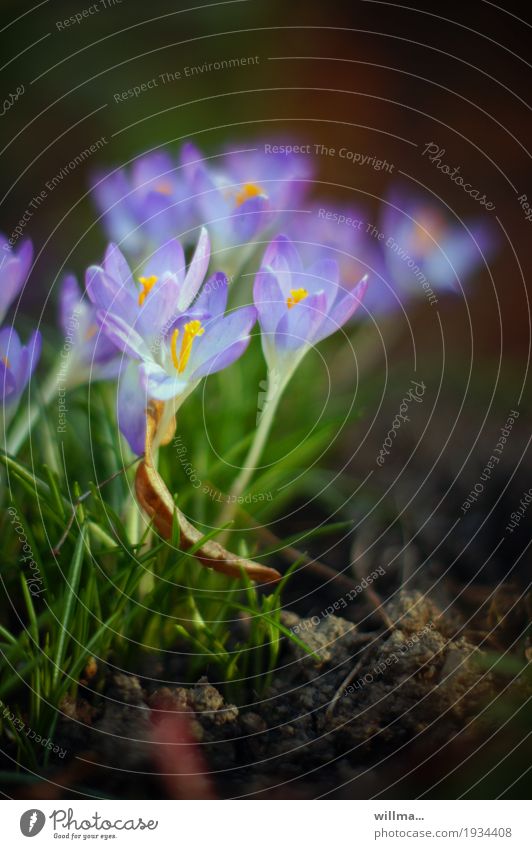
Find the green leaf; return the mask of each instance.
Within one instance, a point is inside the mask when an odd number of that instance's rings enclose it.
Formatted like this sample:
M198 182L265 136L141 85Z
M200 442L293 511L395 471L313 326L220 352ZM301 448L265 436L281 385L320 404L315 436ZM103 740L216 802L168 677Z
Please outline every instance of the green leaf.
M54 660L55 665L52 676L52 687L55 689L59 681L65 654L65 650L69 634L69 629L73 614L79 586L84 555L86 529L85 525L82 525L80 531L72 559L69 572L67 579L67 585L62 617L57 648Z

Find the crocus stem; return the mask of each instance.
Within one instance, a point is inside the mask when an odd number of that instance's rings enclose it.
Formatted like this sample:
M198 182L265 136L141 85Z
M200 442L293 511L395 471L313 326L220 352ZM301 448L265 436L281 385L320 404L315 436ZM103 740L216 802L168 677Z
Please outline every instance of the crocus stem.
M136 499L130 499L126 511L126 530L128 537L132 544L137 544L146 529L147 522L143 516ZM159 447L172 419L175 415L175 409L171 404L167 403L162 406L161 419L152 446L151 458L154 468L157 469L159 456ZM146 548L150 548L152 535L150 531L146 539ZM141 589L146 590L145 581Z
M41 389L28 405L27 414L20 417L16 425L10 434L7 440L7 452L12 456L16 455L18 451L25 441L28 435L44 410L50 403L57 389L57 371L54 367L48 376Z
M235 480L229 494L228 499L219 517L218 524L222 527L233 520L238 504L238 499L246 489L256 469L271 429L277 408L283 393L298 363L296 362L283 377L280 383L275 386L275 391L271 394L271 378L268 376L268 390L266 398L266 406L263 412L252 442L241 471ZM222 535L221 540L225 539L227 532Z

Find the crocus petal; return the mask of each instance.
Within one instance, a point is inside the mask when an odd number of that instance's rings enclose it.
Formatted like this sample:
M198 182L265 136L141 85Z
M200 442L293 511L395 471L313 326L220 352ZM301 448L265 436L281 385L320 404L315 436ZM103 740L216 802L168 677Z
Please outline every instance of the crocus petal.
M155 251L147 261L144 267L143 275L147 277L154 275L159 278L166 273L170 273L176 277L177 281L181 284L185 277L185 271L186 265L184 252L181 243L176 239L171 239Z
M287 236L280 234L270 242L263 257L261 265L270 267L275 271L286 271L286 269L293 273L301 272L303 270L300 256L294 244Z
M92 266L87 269L85 277L86 291L91 301L96 307L104 312L119 314L127 323L134 324L138 316L138 296L136 297L116 279L109 276L100 266Z
M180 311L184 311L189 307L201 286L205 277L208 268L210 257L210 242L207 230L203 227L201 230L197 246L182 287L177 306Z
M20 395L25 388L37 365L40 358L42 343L42 337L39 331L35 331L30 337L27 344L22 349L20 362L16 376L17 384L17 391Z
M169 195L154 191L150 191L138 204L137 214L139 225L149 241L146 242L145 251L152 244L156 246L173 238L178 226L178 218L177 214L179 197L172 188Z
M234 212L232 216L233 227L236 241L240 243L244 243L252 239L257 233L265 228L271 218L270 211L270 203L268 197L257 196L247 200L238 207Z
M286 310L286 300L275 275L267 270L261 270L255 277L253 292L255 306L256 306L261 327L265 333L274 333L278 324Z
M277 328L275 336L276 346L282 351L293 351L303 346L313 344L317 331L326 318L326 297L324 291L309 296L291 309L287 309Z
M20 397L26 386L38 362L40 356L42 341L40 332L36 331L31 335L27 345L23 347L15 330L9 326L0 331L0 361L4 367L1 374L0 396L10 402Z
M250 337L246 337L235 342L221 352L208 359L200 366L195 370L191 376L190 380L196 380L200 378L217 372L227 367L237 360L246 350L250 341Z
M20 272L21 269L19 260L12 255L6 255L0 261L0 276L1 284L0 297L3 310L6 313L12 303L19 293L22 288L24 282Z
M16 253L16 256L20 264L20 274L23 281L25 282L31 267L33 259L33 245L31 239L25 239Z
M205 335L195 338L189 362L186 370L188 374L194 375L203 364L219 355L234 343L248 337L251 330L256 320L257 313L255 307L247 306L236 310L225 316L205 324Z
M59 309L60 323L63 331L66 335L73 315L79 307L81 300L81 291L74 274L67 274L64 278L61 284L59 298Z
M131 204L129 181L124 169L119 169L113 173L108 174L96 173L92 181L92 194L97 206L101 213L108 232L111 238L124 245L130 250L136 253L143 247L143 237L141 232L138 228L138 221Z
M322 290L326 296L327 310L331 307L337 296L339 289L339 269L338 264L335 260L328 258L323 258L314 263L305 273L294 275L293 284L294 288L304 287L311 293L315 293Z
M181 148L179 160L181 166L192 178L198 167L204 167L204 159L200 150L192 142L186 142Z
M353 315L360 305L365 294L368 284L368 276L366 275L352 291L339 298L315 334L314 339L315 344L335 332L347 322Z
M11 325L0 329L0 360L8 363L8 368L16 374L18 370L23 347L21 343L18 334Z
M133 182L137 188L147 190L153 188L152 184L162 182L168 183L172 181L174 174L175 166L171 156L166 151L153 151L137 158L132 165L132 170Z
M104 309L109 309L113 307L119 309L128 301L134 302L132 298L124 289L119 279L106 273L104 269L100 266L92 265L86 270L85 277L85 287L90 301L97 307Z
M150 347L154 340L166 335L172 322L179 313L177 306L180 289L179 284L174 276L168 275L158 280L147 296L142 305L137 308L137 315L134 324L140 334Z
M371 277L371 284L364 296L364 309L356 313L356 320L364 321L373 316L385 315L398 310L402 308L402 302L396 281L391 279L388 274L372 271L368 278Z
M170 374L160 366L151 360L150 362L143 362L140 367L140 375L142 384L148 396L155 399L165 401L175 398L182 394L189 388L190 380L181 378L176 370L175 374Z
M134 291L132 275L129 265L119 247L115 243L110 243L107 248L105 253L103 265L104 271L112 278L123 286L129 287L130 291Z
M452 290L459 292L463 286L466 278L474 272L492 252L487 230L483 228L471 227L472 236L465 230L452 229L426 258L424 272L435 288Z
M106 336L123 352L136 359L151 359L151 355L149 350L142 338L136 330L125 322L119 316L99 310L96 317L102 328Z
M118 381L117 406L117 418L120 430L125 437L134 453L138 455L144 453L146 430L146 412L148 400L145 388L141 384L139 377L139 369L137 364L130 362L121 372Z
M202 288L198 297L191 308L190 312L195 313L205 313L214 318L223 314L226 308L228 295L228 283L226 275L221 272L215 272L207 281Z
M9 403L16 395L16 381L13 372L8 368L4 362L0 360L0 401L2 402Z

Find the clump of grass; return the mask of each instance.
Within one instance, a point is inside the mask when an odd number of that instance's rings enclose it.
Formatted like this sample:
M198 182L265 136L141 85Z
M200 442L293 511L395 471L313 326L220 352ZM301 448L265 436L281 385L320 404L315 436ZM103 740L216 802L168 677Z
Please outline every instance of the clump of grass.
M266 694L278 661L283 638L294 642L304 650L311 650L282 623L283 589L302 563L294 561L274 589L260 589L245 579L233 581L200 566L192 550L180 552L177 526L172 540L161 540L149 527L137 542L138 508L133 495L134 464L114 425L114 395L109 384L71 392L67 433L58 440L53 407L41 411L37 438L28 439L17 458L0 453L6 487L5 506L17 511L43 590L35 596L29 591L28 574L19 539L13 531L6 509L2 513L3 554L0 641L4 670L0 685L1 705L43 737L53 739L65 697L75 700L90 657L101 667L109 662L123 669L140 668L139 658L162 657L179 661L180 675L192 682L205 673L233 700ZM209 408L204 407L201 392L191 397L181 412L177 431L186 450L186 466L173 443L160 451L160 469L179 505L204 529L204 541L216 533L221 500L211 494L229 491L235 465L244 457L255 422L257 398L237 391L244 378L240 361L230 371L209 379ZM257 535L245 525L259 526L281 515L287 500L308 489L309 460L329 445L340 414L337 402L308 438L308 423L287 400L281 416L290 427L279 427L265 453L265 468L253 482L249 493L272 492L271 499L254 499L242 504L242 529L233 531L232 545L244 555L261 556ZM36 769L50 754L32 745L15 724L0 715L2 733L8 740L19 768ZM258 345L244 367L260 380L264 366ZM323 389L315 380L308 402ZM220 407L230 403L231 415L219 416Z

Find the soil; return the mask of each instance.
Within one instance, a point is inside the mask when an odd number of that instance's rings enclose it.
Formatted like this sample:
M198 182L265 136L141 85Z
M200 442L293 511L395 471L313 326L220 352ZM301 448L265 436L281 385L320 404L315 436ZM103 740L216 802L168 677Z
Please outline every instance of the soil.
M160 777L160 747L175 746L171 758L179 795L187 798L192 778L183 774L179 762L179 746L194 750L199 771L209 773L208 785L203 785L203 794L220 797L291 798L325 795L365 797L386 791L387 785L392 785L397 764L425 752L450 751L454 741L470 739L490 731L490 722L481 715L499 686L491 674L485 673L485 654L464 636L457 635L457 623L442 617L437 607L418 593L403 593L385 607L393 627L363 632L346 619L333 615L305 620L290 612L284 613L284 624L295 630L316 655L311 656L284 637L280 663L267 696L252 706L239 707L226 703L221 693L203 677L192 687L155 687L149 680L123 674L110 675L103 698L77 701L59 727L60 744L79 756L54 777L58 784L77 785L81 797L85 786L104 788L105 794L118 797L159 796L168 792L167 779ZM173 738L158 735L156 730L176 719L180 724Z

